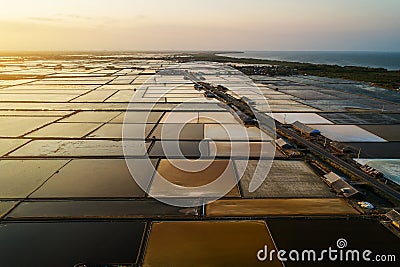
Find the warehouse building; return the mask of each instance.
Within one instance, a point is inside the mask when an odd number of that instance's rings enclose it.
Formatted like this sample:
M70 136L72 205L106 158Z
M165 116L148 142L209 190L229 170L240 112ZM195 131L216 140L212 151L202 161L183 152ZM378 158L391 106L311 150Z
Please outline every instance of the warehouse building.
M317 136L321 134L321 132L320 131L302 123L298 121L297 121L292 124L293 128L300 132L304 135L311 136Z
M386 213L386 217L391 220L393 225L397 228L400 229L400 213L393 209L393 210L389 211L391 212Z
M331 172L324 175L324 179L326 183L336 191L336 193L340 194L348 198L353 196L359 193L359 191L353 187L338 175L333 172Z

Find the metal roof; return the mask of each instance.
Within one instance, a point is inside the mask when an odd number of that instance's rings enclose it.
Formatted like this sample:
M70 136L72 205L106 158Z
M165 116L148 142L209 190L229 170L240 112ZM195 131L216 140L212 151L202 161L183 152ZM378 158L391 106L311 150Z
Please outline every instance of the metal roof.
M330 185L338 180L339 180L342 178L333 172L331 172L326 174L325 173L324 177L327 183Z
M385 214L387 218L389 218L391 220L400 224L400 213L393 209L394 210L392 210L389 212Z
M341 194L346 197L350 197L358 193L359 191L352 186L335 173L331 172L325 175L324 176L324 177L329 185L338 193Z
M276 145L277 145L282 148L286 146L290 146L291 148L291 144L285 141L284 139L280 138L275 141Z
M297 129L308 134L316 135L320 134L320 131L309 126L302 123L298 121L296 121L291 125Z

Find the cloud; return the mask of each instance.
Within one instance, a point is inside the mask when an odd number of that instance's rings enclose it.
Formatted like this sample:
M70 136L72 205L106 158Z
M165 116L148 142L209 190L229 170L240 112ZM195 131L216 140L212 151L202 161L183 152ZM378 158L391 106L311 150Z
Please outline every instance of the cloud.
M86 16L79 15L73 14L63 13L59 13L54 16L56 16L61 17L66 19L83 20L92 20L93 18L94 17Z
M50 17L28 17L27 19L31 21L40 22L58 22L64 20L60 18Z
M140 14L139 14L135 16L136 19L143 20L147 19L150 17L148 15Z
M29 21L41 23L62 23L73 22L77 22L81 23L83 21L93 21L101 19L99 18L77 15L73 14L57 13L57 14L45 17L28 17L27 20Z

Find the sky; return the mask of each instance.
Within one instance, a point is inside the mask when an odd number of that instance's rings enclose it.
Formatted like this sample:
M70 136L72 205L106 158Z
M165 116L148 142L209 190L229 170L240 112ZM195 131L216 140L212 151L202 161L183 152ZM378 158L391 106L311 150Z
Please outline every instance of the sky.
M0 50L233 50L237 51L252 50L258 51L267 50L282 51L286 50L317 51L327 50L340 51L400 51L400 0L203 0L199 1L189 0L11 0L0 0Z

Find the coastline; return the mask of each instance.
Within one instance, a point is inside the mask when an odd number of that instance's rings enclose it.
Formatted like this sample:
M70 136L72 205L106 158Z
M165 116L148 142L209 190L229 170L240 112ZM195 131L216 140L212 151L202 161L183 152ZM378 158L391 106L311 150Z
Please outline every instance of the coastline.
M399 92L400 94L400 70L397 71L389 70L382 68L376 68L353 66L345 66L322 64L318 64L297 62L248 58L241 58L225 56L221 54L233 53L232 52L216 53L208 52L206 53L199 53L191 54L191 60L208 61L213 61L223 63L257 64L269 65L277 67L281 67L293 69L301 75L310 75L322 77L335 78L360 82L371 84L373 86L379 87Z
M244 52L232 51L218 51L196 52L183 51L170 54L166 52L153 52L149 59L156 59L175 60L179 62L196 61L208 61L224 63L262 65L272 74L284 76L293 73L300 75L308 75L347 80L366 83L372 86L391 90L400 93L400 70L389 70L382 68L376 68L353 66L345 66L322 64L307 63L286 61L261 59L252 58L234 57L228 56L227 54L245 53ZM41 59L68 60L72 56L66 56L60 52L24 52L18 56L22 58L29 57L34 57ZM122 54L126 54L126 51L121 52L107 51L93 51L89 54L106 56L112 58ZM7 80L11 78L9 74L5 73L0 75L0 79ZM130 55L125 59L138 59L141 53L137 51L138 55ZM85 58L78 52L74 52L74 59ZM14 55L15 57L19 53L8 53L8 56ZM81 52L87 54L89 51Z
M229 51L225 53L217 53L217 55L228 56L228 57L245 59L246 58L281 61L285 62L317 64L334 65L343 66L341 67L349 66L375 68L383 68L392 71L400 71L400 52L389 52L381 51L383 52L369 51L243 51L239 52Z

